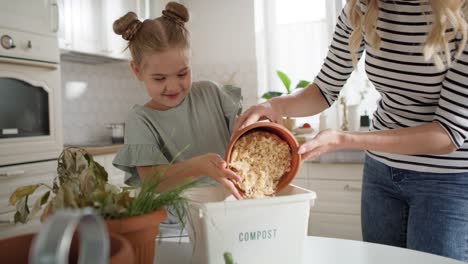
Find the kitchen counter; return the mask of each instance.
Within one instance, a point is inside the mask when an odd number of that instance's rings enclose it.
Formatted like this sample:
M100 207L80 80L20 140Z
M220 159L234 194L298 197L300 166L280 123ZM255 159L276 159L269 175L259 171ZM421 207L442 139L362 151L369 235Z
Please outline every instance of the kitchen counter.
M346 263L349 264L393 264L397 263L402 264L463 264L463 262L435 255L407 249L359 241L311 236L305 238L303 257L303 263L338 264ZM155 263L192 263L191 258L192 247L187 238L179 239L158 240L156 248Z
M307 162L324 163L364 163L365 155L365 151L360 150L348 149L342 149L334 151L328 153L322 154L317 160L309 161ZM309 134L299 134L295 136L299 144L302 144L313 139L317 134L316 132Z
M324 163L364 163L365 153L366 152L359 150L344 149L342 150L335 151L321 155L317 160L311 161L307 162ZM113 144L110 142L93 142L91 143L65 144L65 147L77 147L85 149L89 153L93 155L115 154L124 144ZM312 140L316 133L310 134L304 134L294 135L298 141L300 145L307 141Z
M65 147L75 147L82 148L92 155L97 155L112 154L117 153L119 149L124 145L122 144L115 144L104 142L100 143L91 143L77 144L73 144L65 145Z

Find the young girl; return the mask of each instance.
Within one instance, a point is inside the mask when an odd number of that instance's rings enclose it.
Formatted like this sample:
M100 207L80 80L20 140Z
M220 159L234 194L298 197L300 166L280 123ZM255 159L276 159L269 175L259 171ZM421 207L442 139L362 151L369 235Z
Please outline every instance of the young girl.
M302 145L299 151L305 159L312 159L324 153L342 148L368 150L364 169L361 214L363 237L366 241L404 247L446 256L468 262L468 56L466 11L468 4L465 0L349 0L346 7L339 17L335 33L322 69L312 85L295 95L277 98L251 108L239 118L238 126L242 127L264 117L274 121L283 116L303 116L314 115L329 107L336 99L364 50L367 75L381 95L378 109L374 114L372 131L363 133L326 130L321 132L312 140Z
M131 176L126 183L135 184L162 171L160 190L172 187L206 176L223 185L237 198L242 199L232 181L239 181L239 176L230 171L222 158L233 128L235 116L240 112L240 89L233 87L221 87L210 81L192 83L190 61L191 57L189 35L185 25L189 18L187 9L181 4L169 2L161 17L140 22L134 12L130 12L113 23L114 31L126 40L132 56L131 68L136 76L144 85L151 99L146 104L134 106L126 119L125 143L113 161L113 165L125 171Z

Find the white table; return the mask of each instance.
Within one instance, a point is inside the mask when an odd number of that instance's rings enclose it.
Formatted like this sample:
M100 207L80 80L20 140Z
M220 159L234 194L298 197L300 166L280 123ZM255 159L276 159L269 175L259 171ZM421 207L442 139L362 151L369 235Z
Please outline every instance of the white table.
M462 262L451 259L417 251L400 248L358 241L329 238L308 236L305 243L303 263L326 264L464 264ZM155 263L160 264L167 264L165 263L178 264L191 263L191 246L188 242L188 238L178 239L166 239L162 241L157 241L157 245Z

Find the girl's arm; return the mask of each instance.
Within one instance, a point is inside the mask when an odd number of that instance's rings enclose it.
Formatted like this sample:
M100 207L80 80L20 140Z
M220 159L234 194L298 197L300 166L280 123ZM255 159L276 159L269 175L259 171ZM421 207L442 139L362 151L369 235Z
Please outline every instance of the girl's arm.
M240 177L227 168L227 164L219 155L211 153L199 156L170 165L148 166L138 166L137 169L139 176L142 181L148 180L156 175L160 175L160 183L156 190L160 191L164 191L185 183L188 181L192 181L207 175L224 186L238 199L243 199L232 181L239 181Z
M433 122L418 126L381 131L363 132L343 132L331 130L326 130L321 132L313 139L300 146L299 153L302 154L304 159L314 159L324 153L338 149L355 149L375 151L397 154L415 155L430 154L438 155L451 153L457 149L447 132L438 122Z

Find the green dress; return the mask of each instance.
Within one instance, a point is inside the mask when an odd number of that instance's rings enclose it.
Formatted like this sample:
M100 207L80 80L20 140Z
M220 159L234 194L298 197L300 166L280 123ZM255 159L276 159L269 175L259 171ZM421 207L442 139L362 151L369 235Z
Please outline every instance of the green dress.
M174 163L207 153L217 153L223 157L233 129L235 116L241 112L241 88L230 86L221 86L211 81L193 82L191 90L188 95L180 105L165 111L160 111L136 104L127 117L125 131L124 145L119 151L113 161L113 165L126 172L126 184L135 185L140 183L136 168L138 166L150 166Z

